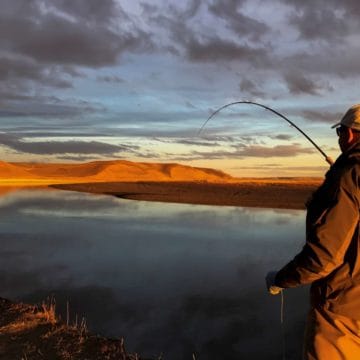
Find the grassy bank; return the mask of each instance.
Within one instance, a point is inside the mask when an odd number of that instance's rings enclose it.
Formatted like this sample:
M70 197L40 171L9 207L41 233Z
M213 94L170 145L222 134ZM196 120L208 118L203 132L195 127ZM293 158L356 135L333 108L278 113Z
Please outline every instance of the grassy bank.
M20 359L24 360L37 359L68 360L104 360L108 359L125 360L130 360L141 359L137 354L129 354L126 352L123 339L109 339L97 335L91 334L88 330L84 319L75 322L71 324L66 321L62 321L56 315L55 306L54 302L50 301L37 305L32 305L12 302L6 299L0 298L0 360Z

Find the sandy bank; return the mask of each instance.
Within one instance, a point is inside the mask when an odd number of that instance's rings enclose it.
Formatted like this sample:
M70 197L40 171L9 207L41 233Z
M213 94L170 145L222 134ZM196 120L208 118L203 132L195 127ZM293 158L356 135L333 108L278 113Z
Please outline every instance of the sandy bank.
M276 208L303 209L307 199L314 190L322 181L318 178L235 178L219 170L193 167L172 163L146 163L118 160L114 161L99 161L77 164L58 164L8 163L0 161L0 193L4 193L14 187L53 187L61 189L104 194L109 194L128 199L184 203L198 204L244 206Z
M268 179L265 181L246 181L234 183L223 183L175 182L118 182L96 183L68 184L63 184L53 185L52 187L59 189L78 191L91 193L108 194L127 199L167 202L214 205L242 206L272 208L301 209L305 209L305 203L311 194L319 185L321 181L297 181Z

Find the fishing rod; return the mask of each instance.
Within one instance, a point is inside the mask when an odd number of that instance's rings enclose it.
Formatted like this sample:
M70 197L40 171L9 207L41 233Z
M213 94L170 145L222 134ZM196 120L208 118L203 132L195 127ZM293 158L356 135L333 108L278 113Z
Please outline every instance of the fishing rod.
M198 132L198 136L199 135L205 126L209 121L209 120L222 110L233 105L240 104L246 104L255 105L263 108L274 113L283 119L296 129L321 153L325 159L326 162L331 166L333 163L333 161L310 137L294 123L282 114L275 110L265 105L256 102L250 101L237 101L225 105L221 107L212 113L204 123L201 127Z

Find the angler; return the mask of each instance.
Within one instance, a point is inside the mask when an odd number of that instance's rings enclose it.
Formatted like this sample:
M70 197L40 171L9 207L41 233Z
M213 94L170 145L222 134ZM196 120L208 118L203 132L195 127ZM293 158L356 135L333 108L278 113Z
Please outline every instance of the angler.
M359 229L360 189L360 103L350 108L343 117L340 122L334 125L339 139L339 145L342 153L337 159L326 174L324 182L313 195L307 205L306 228L306 242L301 252L278 272L269 272L266 278L269 292L274 295L279 294L285 288L291 288L311 283L310 296L310 311L307 319L303 360L335 360L339 359L354 360L360 359L360 233Z
M211 118L224 108L237 104L253 104L273 112L288 122L304 135L320 152L331 166L326 174L323 184L316 190L307 204L306 227L306 242L300 253L279 271L272 271L267 274L266 281L269 293L275 295L282 293L283 289L311 284L310 295L310 309L307 320L303 351L303 360L360 360L360 354L360 104L352 106L337 124L332 127L336 129L341 154L334 163L301 129L280 113L264 105L248 101L241 101L225 105L214 112L205 122L199 131L200 132Z

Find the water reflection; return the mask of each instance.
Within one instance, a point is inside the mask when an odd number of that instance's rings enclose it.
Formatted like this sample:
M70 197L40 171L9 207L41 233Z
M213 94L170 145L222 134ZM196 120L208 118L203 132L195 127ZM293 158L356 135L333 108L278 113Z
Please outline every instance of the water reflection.
M85 315L92 330L116 337L124 336L129 350L156 357L162 352L166 359L191 359L194 352L202 359L278 359L281 354L281 331L279 323L279 298L267 295L264 286L264 274L270 269L277 269L301 247L304 229L304 211L184 205L130 201L111 197L61 191L30 191L9 193L0 198L0 222L1 228L0 271L1 296L26 301L41 301L50 294L55 294L60 310L69 299L72 314ZM307 299L303 288L286 293L286 322L288 359L299 359Z

